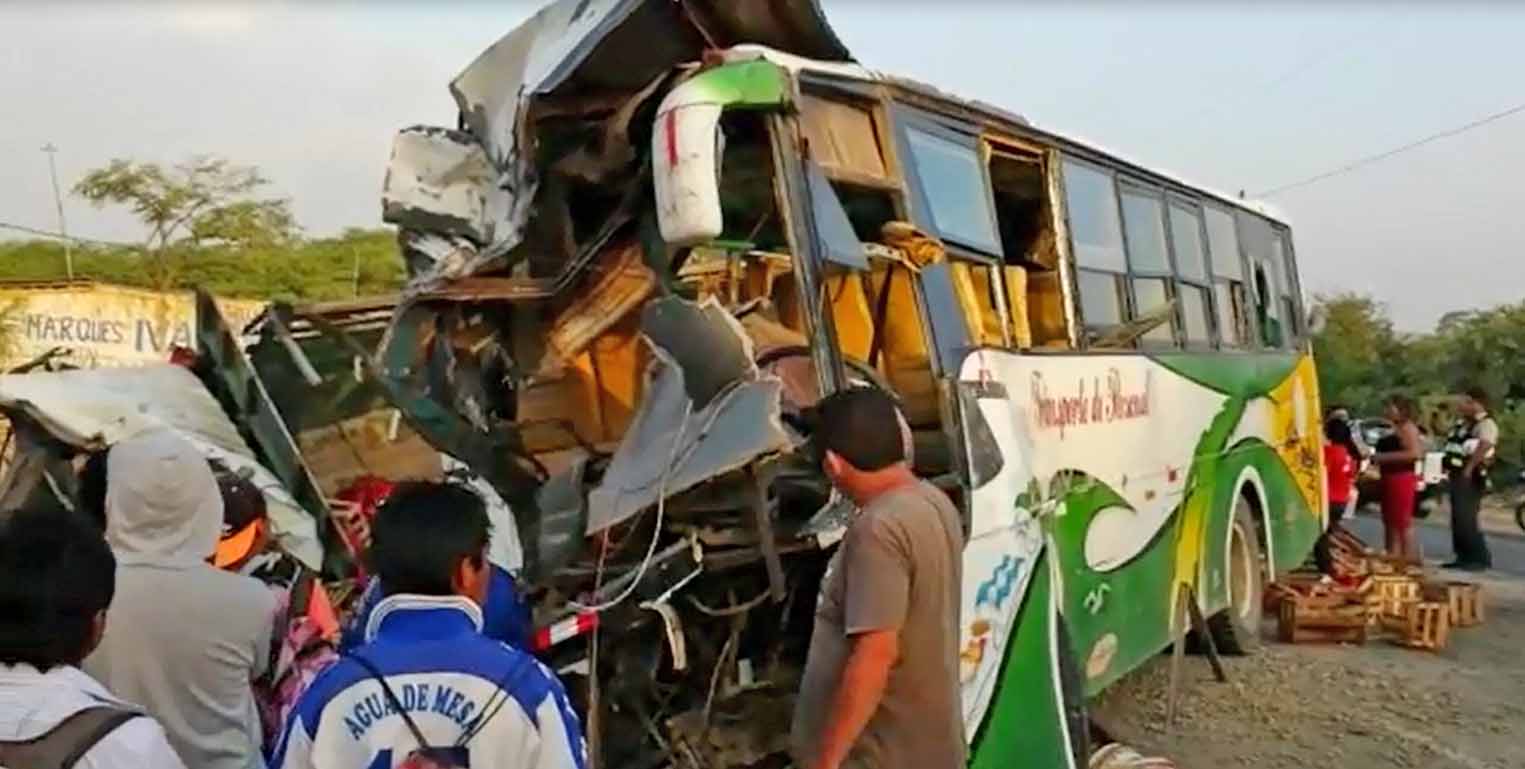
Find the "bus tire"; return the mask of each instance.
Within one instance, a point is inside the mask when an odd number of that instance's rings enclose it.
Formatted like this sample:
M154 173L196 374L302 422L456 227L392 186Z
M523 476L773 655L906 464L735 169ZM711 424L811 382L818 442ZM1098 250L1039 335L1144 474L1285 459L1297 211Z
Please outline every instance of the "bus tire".
M1261 607L1264 569L1257 523L1248 500L1241 496L1236 501L1227 557L1228 591L1228 607L1208 619L1208 628L1218 652L1237 656L1252 654L1261 644Z
M1074 761L1074 766L1083 768L1088 766L1091 752L1090 727L1084 688L1084 680L1081 668L1072 646L1067 626L1062 618L1056 618L1058 641L1058 666L1063 712L1070 740L1069 748Z

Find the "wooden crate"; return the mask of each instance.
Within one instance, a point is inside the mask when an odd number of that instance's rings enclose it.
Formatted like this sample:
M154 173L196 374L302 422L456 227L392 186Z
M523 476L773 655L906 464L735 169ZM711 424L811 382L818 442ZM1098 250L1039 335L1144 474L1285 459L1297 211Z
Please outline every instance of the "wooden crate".
M1448 617L1451 627L1471 627L1482 623L1484 619L1484 611L1481 586L1474 583L1453 581L1426 585L1424 589L1424 600L1443 603L1448 607Z
M1263 601L1263 610L1268 613L1278 613L1283 601L1294 599L1302 595L1297 590L1283 583L1271 583L1265 590Z
M1367 556L1371 552L1363 541L1350 532L1343 529L1334 529L1329 534L1329 541L1331 548L1345 552L1355 556Z
M1331 549L1330 556L1333 570L1337 575L1353 577L1363 577L1371 572L1368 559L1361 555L1350 552Z
M1449 640L1450 620L1450 604L1434 601L1419 601L1409 605L1408 612L1401 620L1385 618L1384 623L1398 634L1397 642L1408 647L1433 651L1442 651L1447 645Z
M1409 605L1421 600L1421 582L1408 576L1396 575L1376 575L1371 578L1372 588L1371 594L1377 598L1376 606L1382 616L1400 618L1406 616Z
M1283 600L1279 608L1279 636L1284 643L1364 643L1367 637L1368 615L1365 604L1346 595L1308 596L1299 595Z
M1399 558L1382 554L1368 554L1366 558L1369 573L1381 576L1398 576L1423 577L1423 567Z

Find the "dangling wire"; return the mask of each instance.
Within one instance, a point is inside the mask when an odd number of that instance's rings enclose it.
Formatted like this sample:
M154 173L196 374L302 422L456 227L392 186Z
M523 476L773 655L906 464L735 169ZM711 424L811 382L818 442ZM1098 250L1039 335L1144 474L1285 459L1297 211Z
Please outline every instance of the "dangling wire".
M630 584L616 597L604 603L590 606L572 600L568 604L578 611L600 613L621 604L635 592L655 555L662 532L668 484L677 459L678 452L686 435L689 419L692 413L693 403L691 398L686 400L678 431L674 439L659 483L654 530L647 550ZM596 582L594 592L595 596L600 585Z

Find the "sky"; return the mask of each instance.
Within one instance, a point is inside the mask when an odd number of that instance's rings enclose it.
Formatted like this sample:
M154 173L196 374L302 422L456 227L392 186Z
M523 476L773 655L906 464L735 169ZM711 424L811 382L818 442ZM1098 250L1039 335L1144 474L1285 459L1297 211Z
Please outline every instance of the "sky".
M862 63L1017 111L1039 126L1095 143L1139 163L1230 194L1268 191L1525 103L1525 3L1035 3L994 0L821 0L835 29ZM394 2L366 3L3 3L0 14L0 222L54 230L57 224L44 144L52 142L64 191L87 170L117 157L170 162L206 152L262 168L311 236L380 225L379 191L394 131L415 124L454 125L455 111L446 83L483 49L534 11L536 2ZM1448 311L1520 301L1525 293L1525 113L1521 113L1268 199L1291 222L1306 293L1364 292L1383 301L1402 330L1423 330ZM136 241L143 234L129 215L65 197L71 235Z

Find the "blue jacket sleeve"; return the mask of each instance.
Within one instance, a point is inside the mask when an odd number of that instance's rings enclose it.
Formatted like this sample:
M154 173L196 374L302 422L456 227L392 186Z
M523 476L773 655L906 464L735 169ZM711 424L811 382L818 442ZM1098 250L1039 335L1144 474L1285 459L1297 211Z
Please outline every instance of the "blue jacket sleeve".
M507 571L497 566L492 566L491 580L484 610L484 635L524 651L529 651L532 632L531 612L519 590L516 582Z

